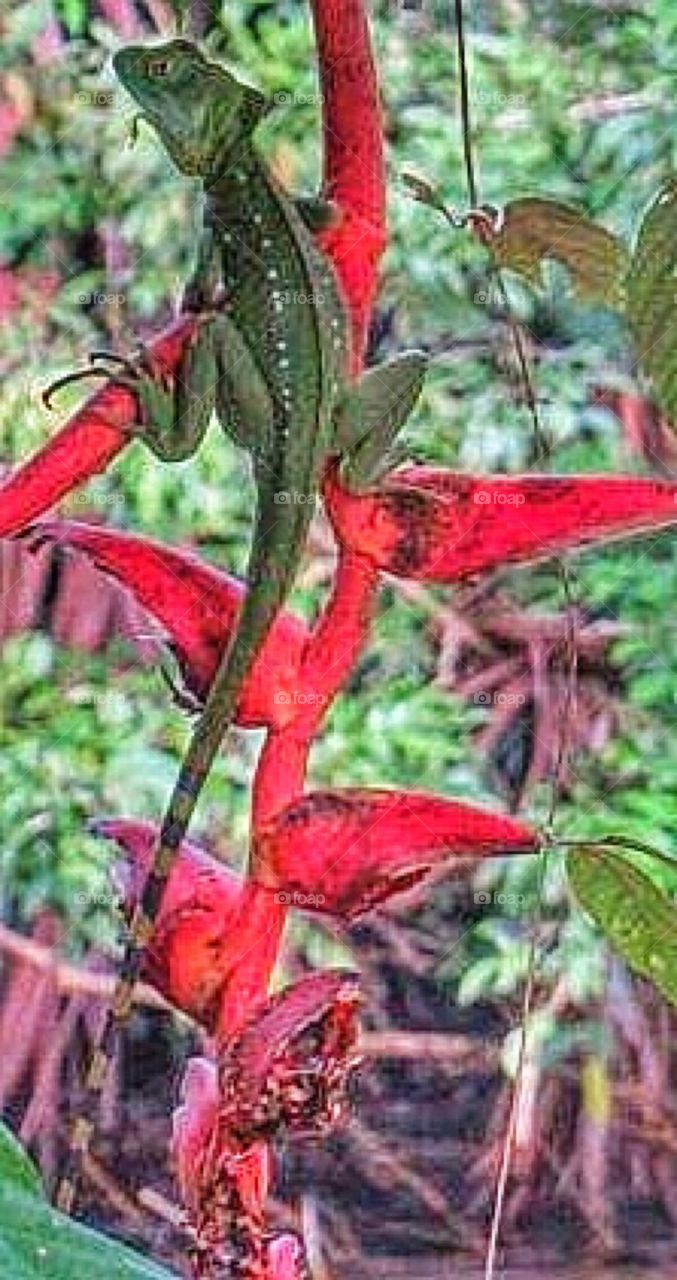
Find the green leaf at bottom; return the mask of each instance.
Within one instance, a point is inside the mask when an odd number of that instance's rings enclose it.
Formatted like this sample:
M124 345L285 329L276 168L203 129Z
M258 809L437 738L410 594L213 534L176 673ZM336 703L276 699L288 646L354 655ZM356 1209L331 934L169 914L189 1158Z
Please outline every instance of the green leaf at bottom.
M0 1124L0 1276L13 1280L73 1280L76 1276L88 1280L157 1280L176 1280L173 1274L108 1238L75 1222L55 1210L45 1198L38 1173L10 1132Z

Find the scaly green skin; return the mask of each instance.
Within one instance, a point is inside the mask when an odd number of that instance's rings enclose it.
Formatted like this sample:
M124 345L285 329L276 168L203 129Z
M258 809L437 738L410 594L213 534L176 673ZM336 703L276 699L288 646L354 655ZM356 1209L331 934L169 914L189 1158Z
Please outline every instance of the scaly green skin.
M175 383L169 389L141 371L136 387L143 410L137 432L162 460L180 460L196 452L214 410L232 440L250 452L257 493L257 512L247 573L248 590L235 639L222 659L181 768L162 827L153 866L135 914L110 1017L88 1073L88 1088L98 1092L104 1080L109 1047L118 1025L127 1017L145 946L173 864L205 780L235 712L241 687L293 582L305 541L323 469L331 455L346 455L346 473L357 483L371 480L418 395L426 362L420 353L406 353L381 369L371 370L356 388L346 382L348 322L330 267L314 243L308 224L318 208L288 197L264 163L252 141L252 132L268 107L262 95L205 58L190 41L176 40L162 46L123 48L114 59L115 70L183 174L201 179L204 191L204 223L195 271L183 305L204 315L206 322ZM57 1198L66 1209L73 1200L73 1179L63 1179ZM81 1120L76 1145L82 1151L89 1139L91 1128Z

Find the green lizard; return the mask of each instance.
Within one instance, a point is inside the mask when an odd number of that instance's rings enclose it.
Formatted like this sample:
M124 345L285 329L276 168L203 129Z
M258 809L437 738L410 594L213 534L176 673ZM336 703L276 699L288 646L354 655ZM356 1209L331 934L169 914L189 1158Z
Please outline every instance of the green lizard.
M241 687L296 574L324 467L333 456L341 456L346 480L358 487L392 464L389 447L418 397L427 364L423 352L409 352L368 371L357 384L347 381L348 319L330 266L314 243L311 228L328 215L320 202L295 200L285 192L257 150L252 133L270 106L262 94L205 57L191 41L176 39L162 45L125 47L114 56L115 72L161 140L179 171L203 183L203 225L195 268L183 305L204 315L205 322L176 379L169 384L141 365L127 367L142 410L134 430L163 461L185 459L198 449L213 410L231 439L250 453L257 494L256 516L247 571L248 590L235 636L221 662L191 740L163 822L154 862L130 927L131 934L107 1027L90 1066L87 1083L92 1091L102 1088L110 1040L128 1013L143 954L177 852L218 749L234 717ZM73 1182L63 1179L57 1200L66 1209L73 1199ZM81 1120L74 1147L86 1148L92 1125Z

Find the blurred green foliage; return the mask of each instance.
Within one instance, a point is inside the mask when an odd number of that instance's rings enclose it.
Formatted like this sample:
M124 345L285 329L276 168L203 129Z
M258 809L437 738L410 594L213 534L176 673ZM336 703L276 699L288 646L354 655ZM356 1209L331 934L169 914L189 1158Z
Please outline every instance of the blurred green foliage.
M0 261L58 271L64 281L42 332L24 318L5 328L1 342L0 450L8 461L23 459L55 426L38 402L41 386L82 361L90 345L123 344L160 326L188 268L196 192L176 177L147 129L130 146L131 106L112 79L108 56L120 41L94 6L75 0L57 6L66 44L53 62L36 69L28 52L51 12L47 1L16 0L3 11L0 69L21 76L32 97L31 117L1 164ZM628 241L646 203L676 164L677 102L674 87L677 16L668 0L644 7L487 1L475 7L470 39L473 131L483 200L498 205L526 193L572 202ZM426 0L418 6L376 5L376 33L389 144L391 244L384 272L376 344L384 351L423 342L437 357L408 437L414 457L486 471L524 468L532 457L531 423L524 406L516 403L501 311L480 245L411 198L400 175L413 170L436 184L451 207L465 208L454 35L447 5ZM157 671L136 669L126 654L124 674L113 674L113 661L57 651L43 635L13 640L1 653L0 832L6 905L25 916L46 900L62 906L79 937L112 927L112 918L78 908L76 894L104 884L106 853L84 832L84 819L104 811L157 816L186 736ZM677 817L676 654L677 547L670 533L582 555L570 565L574 597L596 616L621 619L631 630L615 652L623 684L623 729L598 755L576 761L574 792L557 806L556 830L587 840L610 830L653 840L671 854ZM487 772L468 735L482 715L434 684L435 645L421 608L386 589L375 637L312 755L315 783L415 786L492 801ZM555 268L538 294L510 280L511 304L540 343L536 375L553 471L640 469L613 417L588 405L591 383L632 387L632 354L625 328L611 312L579 305ZM88 491L91 512L170 540L197 540L208 554L235 571L244 566L252 498L243 461L215 431L198 460L163 470L137 445ZM231 0L210 42L264 89L290 95L264 126L265 145L286 182L298 189L313 189L319 174L319 107L306 4ZM536 871L532 860L483 868L476 884L504 894L438 975L465 999L517 993L528 961L527 922L535 908ZM543 978L552 985L562 973L583 1004L600 991L605 975L604 947L592 925L568 904L561 855L554 853L546 874ZM200 809L198 827L238 857L244 853L248 780L258 743L251 734L222 760ZM525 608L557 609L564 601L553 566L502 575L502 583ZM82 394L73 389L58 402L64 416ZM296 602L310 613L319 593L305 590ZM536 796L533 814L544 816L548 797Z

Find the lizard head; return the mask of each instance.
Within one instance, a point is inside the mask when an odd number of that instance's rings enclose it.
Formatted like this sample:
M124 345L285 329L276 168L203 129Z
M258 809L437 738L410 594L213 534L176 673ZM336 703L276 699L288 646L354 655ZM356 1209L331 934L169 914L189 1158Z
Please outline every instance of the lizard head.
M238 80L221 65L208 60L192 42L183 38L152 46L126 46L116 53L113 60L114 69L122 84L138 104L143 115L154 128L178 169L187 176L200 177L214 176L222 163L232 158L233 149L245 143L269 105L263 94Z

